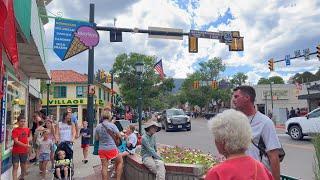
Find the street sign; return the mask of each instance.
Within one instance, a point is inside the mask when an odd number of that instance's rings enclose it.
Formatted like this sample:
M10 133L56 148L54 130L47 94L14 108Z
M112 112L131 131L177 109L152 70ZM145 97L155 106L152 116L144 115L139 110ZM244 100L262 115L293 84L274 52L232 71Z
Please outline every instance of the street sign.
M152 32L149 32L149 38L153 38L166 39L183 40L183 29L166 28L158 27L148 27L148 31L149 30ZM165 35L168 33L178 33L181 35ZM157 33L151 31L158 31Z
M196 30L190 30L190 36L191 36L199 38L217 39L221 39L222 37L222 33L218 32L201 31Z
M294 50L295 57L297 58L301 56L301 54L300 50L296 50L295 52Z
M303 52L305 59L305 61L310 60L310 49L308 48L306 49L304 49Z
M55 22L54 32L53 49L59 58L63 61L84 51L97 45L99 41L99 35L95 29L93 28L94 24L92 23L74 20L60 19L56 19Z
M122 32L121 31L111 30L110 33L110 42L122 42Z
M233 37L233 33L230 31L224 31L223 34L223 38L225 43L228 44L232 43Z
M290 64L290 55L286 55L285 58L285 60L286 66L290 66L291 62Z

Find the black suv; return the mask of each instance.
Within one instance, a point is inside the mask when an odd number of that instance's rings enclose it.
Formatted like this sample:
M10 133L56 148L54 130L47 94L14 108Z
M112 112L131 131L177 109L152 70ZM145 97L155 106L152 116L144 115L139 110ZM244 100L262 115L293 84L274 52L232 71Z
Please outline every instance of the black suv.
M191 124L190 117L186 115L182 109L167 109L162 112L161 120L162 128L163 128L167 131L174 130L185 129L188 131L192 130L191 129Z

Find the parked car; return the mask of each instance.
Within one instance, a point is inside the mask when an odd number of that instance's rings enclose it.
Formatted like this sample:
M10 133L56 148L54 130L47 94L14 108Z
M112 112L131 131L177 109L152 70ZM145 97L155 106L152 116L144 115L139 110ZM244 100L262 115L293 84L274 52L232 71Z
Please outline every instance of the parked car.
M286 133L289 134L292 139L297 140L303 139L304 136L308 136L316 133L320 133L320 108L317 108L306 115L302 117L294 117L287 120L285 124Z
M204 113L204 115L205 119L209 120L216 115L216 113L210 112L206 113Z
M172 108L174 109L168 109L163 111L161 118L161 120L160 120L163 128L167 131L176 130L185 129L188 131L192 130L191 129L191 124L190 117L186 115L182 109L176 109Z
M185 111L185 114L190 117L192 116L192 112L190 111Z

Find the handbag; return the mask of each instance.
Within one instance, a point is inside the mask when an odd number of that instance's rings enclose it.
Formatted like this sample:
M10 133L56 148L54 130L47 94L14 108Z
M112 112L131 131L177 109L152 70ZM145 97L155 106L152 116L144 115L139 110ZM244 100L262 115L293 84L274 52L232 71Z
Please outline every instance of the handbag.
M121 144L121 140L120 136L119 136L109 129L102 123L100 124L106 129L107 133L111 136L114 141L116 145L116 146L120 146Z

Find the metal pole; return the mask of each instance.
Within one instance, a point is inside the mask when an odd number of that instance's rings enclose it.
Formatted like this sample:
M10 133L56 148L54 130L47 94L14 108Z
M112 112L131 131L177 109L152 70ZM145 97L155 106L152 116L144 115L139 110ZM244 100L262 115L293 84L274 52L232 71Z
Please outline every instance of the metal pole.
M310 110L311 107L310 102L310 96L309 98L310 94L310 91L308 86L307 84L307 89L308 99L307 100L308 104L308 108L309 112L311 112L311 108Z
M266 102L265 107L265 115L269 114L268 113L267 99L267 94L265 94L265 104Z
M271 113L273 113L273 95L272 86L272 82L270 82L270 88L271 102Z
M91 132L93 132L94 118L94 102L93 95L89 94L89 90L88 92L87 101L87 120L89 124L89 128ZM88 87L91 85L93 85L94 77L94 48L90 48L92 49L89 49L88 58ZM95 5L90 3L89 20L90 23L94 23L94 11ZM93 136L90 136L90 143L93 144Z
M142 90L141 83L142 85L141 81L142 81L141 75L142 77L141 73L137 76L139 77L138 80L138 105L139 121L139 133L141 136L141 129L142 113Z
M50 115L49 114L49 91L50 85L51 84L47 83L47 98L46 111L46 116Z
M111 77L111 111L112 113L114 100L113 89L113 84L114 86L113 82L114 84L113 77L113 71L110 71Z

